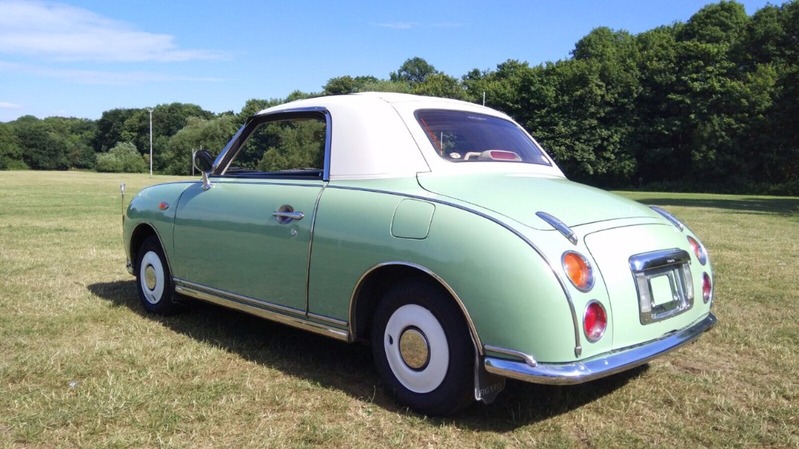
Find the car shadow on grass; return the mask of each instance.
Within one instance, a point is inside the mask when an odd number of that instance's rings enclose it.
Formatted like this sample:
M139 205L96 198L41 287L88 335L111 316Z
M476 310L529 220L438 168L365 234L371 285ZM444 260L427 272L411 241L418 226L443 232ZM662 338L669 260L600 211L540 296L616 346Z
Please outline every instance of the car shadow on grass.
M348 344L239 312L199 301L187 299L183 311L171 316L160 316L147 313L139 303L134 280L91 284L87 287L91 293L117 307L125 307L137 314L157 322L174 331L238 355L247 360L323 386L336 389L357 399L368 402L392 412L414 415L411 411L398 405L381 387L381 382L373 366L371 349L365 344ZM613 392L645 372L647 367L643 366L632 370L587 384L574 386L547 386L509 380L505 389L490 406L476 404L455 416L425 420L435 425L446 422L481 431L510 431L518 427L546 420L575 409Z

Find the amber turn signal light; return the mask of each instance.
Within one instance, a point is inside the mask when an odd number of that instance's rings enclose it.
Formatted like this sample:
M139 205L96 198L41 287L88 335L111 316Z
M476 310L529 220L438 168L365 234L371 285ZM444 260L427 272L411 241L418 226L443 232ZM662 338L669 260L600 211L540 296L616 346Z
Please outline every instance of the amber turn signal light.
M562 256L562 265L567 276L573 285L578 289L584 292L589 291L593 286L593 277L592 268L584 257L578 253L569 251Z

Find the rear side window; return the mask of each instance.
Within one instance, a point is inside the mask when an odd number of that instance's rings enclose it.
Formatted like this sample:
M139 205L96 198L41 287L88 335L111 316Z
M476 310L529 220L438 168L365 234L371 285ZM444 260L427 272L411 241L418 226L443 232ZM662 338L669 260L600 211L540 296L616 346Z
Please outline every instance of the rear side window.
M492 116L463 111L441 110L418 110L415 115L417 120L440 157L452 162L462 163L471 162L506 162L529 163L543 165L551 165L541 149L514 122Z

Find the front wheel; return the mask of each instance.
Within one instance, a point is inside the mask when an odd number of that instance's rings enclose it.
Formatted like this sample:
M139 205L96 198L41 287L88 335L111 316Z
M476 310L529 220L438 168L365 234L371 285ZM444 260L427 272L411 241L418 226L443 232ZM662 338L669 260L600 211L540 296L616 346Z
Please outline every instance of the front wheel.
M471 338L460 311L452 299L436 285L426 281L412 280L399 285L384 295L376 311L372 333L372 346L377 370L389 389L400 402L421 413L432 416L452 414L465 408L474 401L473 380L474 350Z
M178 304L174 301L175 297L171 275L163 250L157 238L151 237L143 242L137 253L136 276L138 295L143 306L148 312L167 315L176 311Z

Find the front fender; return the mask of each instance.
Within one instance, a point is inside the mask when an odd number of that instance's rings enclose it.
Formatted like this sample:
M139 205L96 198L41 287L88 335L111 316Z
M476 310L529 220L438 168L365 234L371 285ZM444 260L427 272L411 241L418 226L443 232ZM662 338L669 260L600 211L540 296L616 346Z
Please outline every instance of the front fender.
M187 187L196 183L190 182L179 182L158 185L145 188L132 198L125 212L123 228L123 237L128 264L131 268L136 256L136 250L140 239L136 236L143 232L153 232L158 236L168 260L173 248L173 230L175 215L180 197Z

